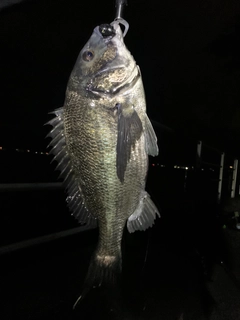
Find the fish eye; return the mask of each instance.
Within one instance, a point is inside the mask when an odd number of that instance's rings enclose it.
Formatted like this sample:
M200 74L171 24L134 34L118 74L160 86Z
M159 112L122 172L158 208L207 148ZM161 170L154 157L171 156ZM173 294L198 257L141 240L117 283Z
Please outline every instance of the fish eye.
M85 51L82 56L83 60L88 62L92 60L94 56L94 53L91 51Z

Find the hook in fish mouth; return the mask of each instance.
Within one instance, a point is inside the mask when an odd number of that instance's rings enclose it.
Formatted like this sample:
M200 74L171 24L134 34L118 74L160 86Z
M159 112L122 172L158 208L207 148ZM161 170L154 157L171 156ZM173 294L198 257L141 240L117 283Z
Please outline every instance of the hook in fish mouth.
M121 18L117 18L110 24L101 24L99 27L99 31L104 38L111 38L115 36L117 32L117 27L120 25L124 26L123 36L124 38L129 29L129 25L127 21Z
M124 37L125 37L129 29L129 25L127 21L121 18L116 18L111 24L111 26L113 26L115 30L116 30L119 25L120 24L124 26L123 38Z

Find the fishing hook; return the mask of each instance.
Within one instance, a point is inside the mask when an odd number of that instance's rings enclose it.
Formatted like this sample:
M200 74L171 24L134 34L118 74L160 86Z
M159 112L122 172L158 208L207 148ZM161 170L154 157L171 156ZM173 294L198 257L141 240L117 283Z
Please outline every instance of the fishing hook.
M129 28L129 25L127 21L122 18L123 9L124 5L127 5L127 0L116 0L115 6L116 8L116 16L114 20L114 21L110 24L114 26L114 24L120 24L124 26L124 29L123 36L124 38Z

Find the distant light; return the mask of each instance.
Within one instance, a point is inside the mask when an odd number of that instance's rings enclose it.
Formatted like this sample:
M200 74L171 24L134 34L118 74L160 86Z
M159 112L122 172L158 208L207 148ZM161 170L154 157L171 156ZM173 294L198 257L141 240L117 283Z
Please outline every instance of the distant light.
M152 165L153 166L155 166L154 162Z
M0 145L0 150L4 150L3 149Z
M178 168L177 167L177 165L174 165L174 169Z
M188 167L185 167L185 170L188 170Z
M201 170L204 171L203 167Z
M233 166L228 167L231 169L233 169Z
M14 149L18 152L19 152L19 149Z
M165 167L165 165L160 165L161 167Z
M41 154L44 154L42 151Z
M29 148L28 150L25 151L30 152Z
M36 154L38 154L37 150L35 153Z
M48 155L48 152L44 153L47 155Z

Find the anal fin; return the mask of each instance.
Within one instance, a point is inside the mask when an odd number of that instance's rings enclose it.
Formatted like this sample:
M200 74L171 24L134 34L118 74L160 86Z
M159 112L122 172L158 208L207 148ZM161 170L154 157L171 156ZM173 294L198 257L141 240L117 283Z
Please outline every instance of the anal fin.
M129 217L127 223L127 227L129 232L132 233L138 230L144 231L145 230L153 225L155 220L157 216L160 217L160 214L157 208L146 191L144 191L141 198L138 206L134 213Z

